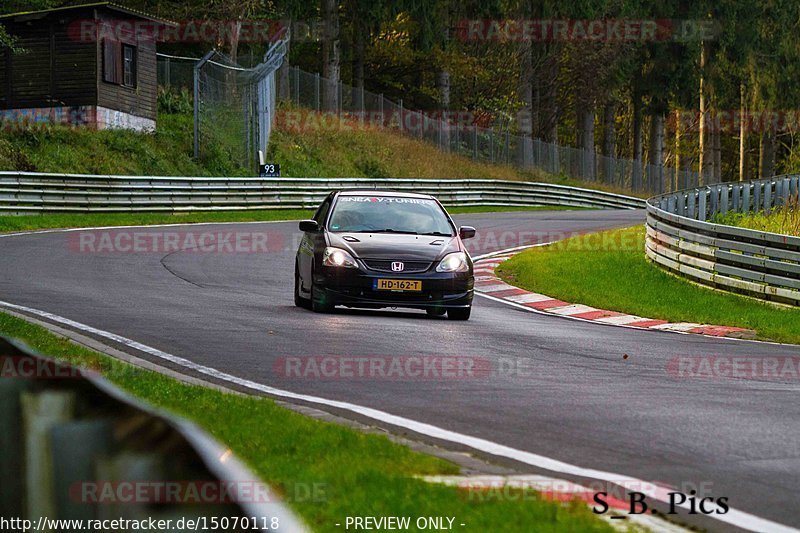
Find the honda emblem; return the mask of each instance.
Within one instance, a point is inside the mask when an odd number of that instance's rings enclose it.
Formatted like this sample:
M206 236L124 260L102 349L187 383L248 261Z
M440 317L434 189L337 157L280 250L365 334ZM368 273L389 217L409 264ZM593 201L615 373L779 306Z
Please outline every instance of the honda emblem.
M400 272L404 270L404 263L400 262L392 262L392 271L396 272Z

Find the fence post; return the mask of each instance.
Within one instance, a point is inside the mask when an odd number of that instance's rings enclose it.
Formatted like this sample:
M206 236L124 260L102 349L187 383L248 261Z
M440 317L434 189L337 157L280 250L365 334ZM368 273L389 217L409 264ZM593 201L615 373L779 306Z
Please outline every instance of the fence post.
M171 84L171 74L170 61L170 57L166 57L165 60L165 71L166 87L169 88Z
M199 139L200 131L199 127L200 115L200 100L199 96L200 90L200 82L199 78L200 74L200 69L208 62L215 52L214 50L210 51L193 66L193 97L194 139L194 157L195 159L199 158Z
M400 131L403 132L404 130L403 106L403 99L401 98L398 105L399 107L399 119L398 119Z
M295 75L294 79L295 91L295 95L296 105L299 106L300 104L300 85L299 80L300 72L298 67L295 67L294 70Z
M320 77L319 73L315 73L314 97L314 103L316 112L321 112L320 105L320 94L321 90L320 85Z

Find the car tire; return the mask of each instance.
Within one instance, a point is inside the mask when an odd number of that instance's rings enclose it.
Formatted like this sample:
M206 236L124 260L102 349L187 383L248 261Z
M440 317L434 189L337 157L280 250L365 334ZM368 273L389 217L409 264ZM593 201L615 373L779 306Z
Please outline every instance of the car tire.
M466 308L459 308L451 309L447 310L448 319L453 320L459 320L464 321L469 319L471 312L471 306Z
M317 313L329 313L333 310L334 306L329 302L323 302L318 299L318 290L316 286L313 282L314 277L313 272L313 266L312 271L311 305L312 310Z
M309 299L301 296L300 291L300 284L299 273L297 265L295 265L294 290L294 302L295 306L300 307L306 309L310 309L311 303Z

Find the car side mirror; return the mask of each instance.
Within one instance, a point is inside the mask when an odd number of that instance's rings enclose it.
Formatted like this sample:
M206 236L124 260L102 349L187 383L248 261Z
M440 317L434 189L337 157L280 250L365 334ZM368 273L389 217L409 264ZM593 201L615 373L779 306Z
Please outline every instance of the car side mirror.
M319 224L314 220L304 220L299 222L299 229L304 232L315 232L319 230Z
M459 235L462 240L469 239L475 237L476 233L476 228L469 226L461 226L459 229Z

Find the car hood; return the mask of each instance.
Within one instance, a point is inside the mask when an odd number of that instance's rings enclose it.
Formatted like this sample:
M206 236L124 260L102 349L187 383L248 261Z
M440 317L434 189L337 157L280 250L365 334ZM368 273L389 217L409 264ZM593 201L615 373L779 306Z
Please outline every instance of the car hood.
M449 253L461 250L458 236L447 237L380 233L328 233L328 239L329 245L347 250L357 258L368 259L434 261Z

